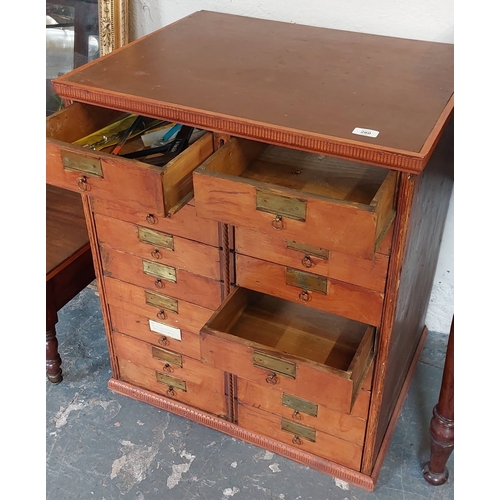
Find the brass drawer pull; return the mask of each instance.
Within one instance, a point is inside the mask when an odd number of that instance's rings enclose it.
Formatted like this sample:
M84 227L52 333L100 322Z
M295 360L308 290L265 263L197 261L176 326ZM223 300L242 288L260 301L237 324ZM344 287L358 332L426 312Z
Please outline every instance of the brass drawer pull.
M309 255L305 255L302 260L302 265L307 268L311 268L313 264L312 260Z
M176 395L176 393L173 387L174 386L169 386L168 391L167 389L167 394L172 397L175 397Z
M279 380L276 374L277 373L271 373L266 377L266 381L268 384L275 385L277 384Z
M311 296L309 294L307 290L302 290L299 295L299 298L302 302L306 303L310 301L311 300Z
M159 338L158 341L159 344L164 346L168 346L170 343L167 337L165 336L163 336Z
M170 373L173 373L174 371L174 370L169 363L165 363L165 365L163 367L163 371Z
M166 315L164 310L160 310L157 314L158 319L160 319L165 320L167 317L167 315Z
M164 288L164 284L160 278L156 279L154 283L155 287L159 289Z
M276 230L279 230L283 229L284 225L284 223L281 215L276 215L275 220L274 218L271 222L271 226Z
M296 420L302 420L302 417L300 413L298 412L300 411L295 410L292 415L292 418Z
M162 254L158 249L154 249L151 253L152 257L156 259L160 259L162 258Z
M296 445L302 445L303 443L299 436L295 435L294 436L292 439L292 443Z
M77 185L79 190L83 192L89 191L90 189L90 187L87 183L87 178L86 176L82 176L78 181Z
M158 221L157 217L152 214L148 214L146 217L146 221L150 224L153 225L157 223Z

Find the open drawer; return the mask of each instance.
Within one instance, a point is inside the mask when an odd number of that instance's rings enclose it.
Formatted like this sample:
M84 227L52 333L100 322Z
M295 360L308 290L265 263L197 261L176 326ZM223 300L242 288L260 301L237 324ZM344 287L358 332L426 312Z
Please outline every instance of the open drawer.
M397 172L356 162L299 151L238 138L232 138L195 170L193 177L197 215L239 227L245 227L269 234L279 233L283 239L298 241L319 247L371 259L395 216L394 202L397 179Z
M158 216L165 216L176 211L183 203L189 199L192 192L192 171L213 153L212 133L207 133L200 138L167 164L161 167L72 144L76 141L109 125L124 115L122 112L80 103L75 103L65 109L48 117L46 123L46 183L76 191L80 191L90 196L125 203L131 208Z
M236 288L225 300L201 330L201 357L204 362L248 380L273 387L303 399L312 400L327 407L350 413L360 387L372 359L376 328L322 311L318 311L279 298L242 288Z

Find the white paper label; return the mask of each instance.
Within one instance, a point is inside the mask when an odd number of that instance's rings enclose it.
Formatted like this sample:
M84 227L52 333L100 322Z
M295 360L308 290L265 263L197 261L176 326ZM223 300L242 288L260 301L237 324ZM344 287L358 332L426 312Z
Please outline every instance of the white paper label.
M163 324L149 319L149 324L150 330L161 334L177 340L181 340L181 330L178 328Z
M368 129L366 129L357 127L351 132L354 134L360 135L362 136L374 138L378 136L379 135L379 131Z

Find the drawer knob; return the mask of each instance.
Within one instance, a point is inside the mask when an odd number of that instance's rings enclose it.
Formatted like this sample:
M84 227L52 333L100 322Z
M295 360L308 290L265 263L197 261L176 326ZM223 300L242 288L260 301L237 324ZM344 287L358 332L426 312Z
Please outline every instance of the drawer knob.
M152 214L148 214L146 217L146 221L150 224L153 225L157 223L158 221L157 217Z
M164 346L168 346L170 343L166 336L163 336L158 339L159 344Z
M169 386L168 391L167 389L167 394L172 397L176 396L176 393L173 387L174 386Z
M284 223L281 215L276 215L275 220L274 218L271 222L271 226L276 230L280 230L283 229Z
M299 294L299 298L302 302L306 303L310 301L311 300L311 296L309 294L307 290L302 290Z
M292 443L296 445L301 445L303 443L300 437L296 435L294 435L294 437L292 439Z
M296 420L302 420L302 417L299 411L295 410L292 415L292 418Z
M78 181L77 185L79 190L83 192L90 190L90 187L87 183L87 178L86 176L82 176Z
M154 249L151 253L152 257L158 260L162 258L162 254L158 249Z
M276 374L276 373L273 372L266 377L266 381L268 384L275 385L278 383L278 378Z
M159 289L164 288L164 284L160 278L156 279L154 283L155 287Z
M302 260L302 265L306 268L311 268L313 264L312 260L309 255L305 255Z
M164 310L160 310L157 314L158 319L160 319L164 320L168 317L167 316Z
M174 371L170 364L169 363L165 363L165 365L163 367L163 371L171 373Z

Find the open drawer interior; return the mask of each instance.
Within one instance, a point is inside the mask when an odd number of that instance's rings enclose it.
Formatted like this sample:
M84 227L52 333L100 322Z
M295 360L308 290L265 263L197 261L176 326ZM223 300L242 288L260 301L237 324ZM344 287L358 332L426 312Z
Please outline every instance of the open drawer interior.
M299 372L306 367L317 374L317 381L322 387L321 378L325 376L339 378L346 382L345 388L353 402L368 367L373 357L373 348L375 336L375 327L351 320L329 313L316 310L272 296L240 287L227 298L202 329L202 336L222 339L245 348L251 362L255 366L277 372L287 378L292 378L301 384ZM204 350L202 338L202 357L222 364L219 368L238 374L239 365L221 354L210 352L210 348ZM240 373L246 379L248 373ZM231 350L236 353L238 347ZM244 369L244 363L240 366Z

